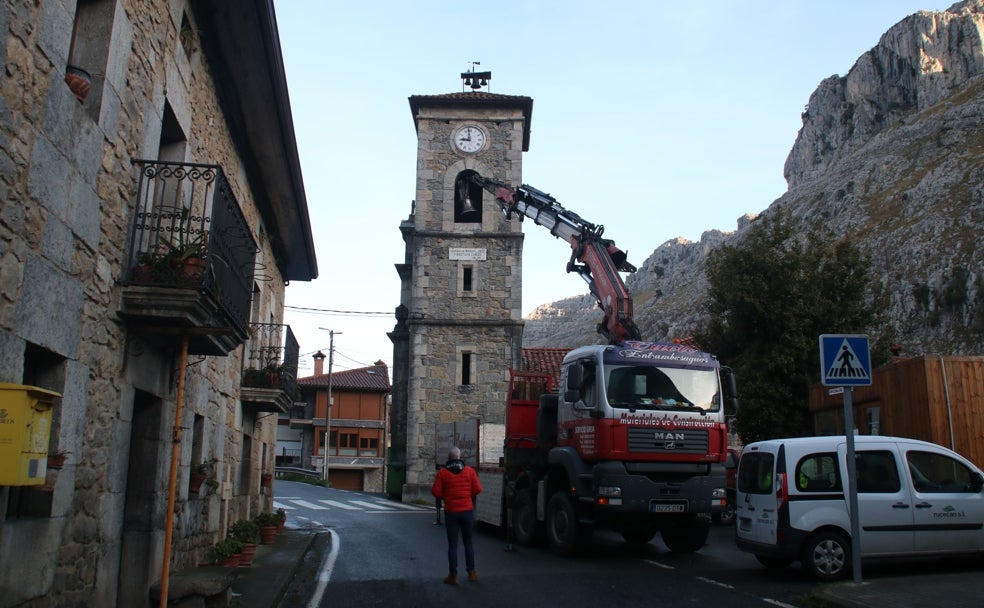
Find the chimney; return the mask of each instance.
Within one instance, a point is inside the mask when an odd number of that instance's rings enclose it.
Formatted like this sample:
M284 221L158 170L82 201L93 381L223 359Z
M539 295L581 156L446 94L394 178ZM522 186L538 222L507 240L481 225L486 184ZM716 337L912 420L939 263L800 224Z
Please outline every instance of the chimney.
M317 376L323 375L324 371L324 362L326 355L319 350L318 352L313 355L314 360L314 375Z

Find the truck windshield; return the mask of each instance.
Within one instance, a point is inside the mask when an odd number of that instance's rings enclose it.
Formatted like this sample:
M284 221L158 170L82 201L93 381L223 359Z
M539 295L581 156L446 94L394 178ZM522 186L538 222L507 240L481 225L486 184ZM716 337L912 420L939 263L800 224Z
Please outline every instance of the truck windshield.
M720 407L720 390L717 372L713 369L703 370L676 368L658 368L654 367L605 365L606 394L609 404L613 407L625 407L633 409L663 410L684 409L698 409L706 411L718 411Z

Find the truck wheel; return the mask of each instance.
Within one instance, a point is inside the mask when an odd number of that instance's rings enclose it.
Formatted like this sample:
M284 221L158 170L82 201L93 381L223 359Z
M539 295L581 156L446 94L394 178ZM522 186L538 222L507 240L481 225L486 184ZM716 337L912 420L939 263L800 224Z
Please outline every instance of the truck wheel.
M579 547L585 535L578 521L575 507L572 497L565 491L558 491L550 499L547 506L546 523L548 540L551 550L557 554L565 556L572 555Z
M821 530L806 540L801 557L801 562L804 568L811 577L819 581L832 581L845 578L851 570L851 549L850 544L844 535L838 532L830 530Z
M532 494L528 489L518 490L515 499L514 516L514 520L513 524L516 541L521 545L530 546L534 545L539 539L539 525L536 519L536 509L533 503Z
M707 540L709 533L709 525L706 521L696 518L689 521L669 524L661 529L661 536L665 545L674 553L692 553L703 547Z

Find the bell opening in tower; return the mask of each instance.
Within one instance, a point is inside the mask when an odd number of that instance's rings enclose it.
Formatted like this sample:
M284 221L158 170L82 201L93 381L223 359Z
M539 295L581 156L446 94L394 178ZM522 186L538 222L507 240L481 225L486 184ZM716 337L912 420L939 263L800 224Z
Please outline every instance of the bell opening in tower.
M471 170L466 170L457 175L454 199L454 223L482 223L482 203L483 189L467 178L477 173Z

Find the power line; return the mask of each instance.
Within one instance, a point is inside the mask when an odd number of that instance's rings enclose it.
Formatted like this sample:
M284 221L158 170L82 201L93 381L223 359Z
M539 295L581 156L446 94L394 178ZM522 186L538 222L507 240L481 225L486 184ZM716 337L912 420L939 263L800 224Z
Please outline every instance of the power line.
M285 305L283 309L287 309L314 314L337 315L351 315L374 316L382 316L389 317L393 316L394 312L368 311L355 311L337 310L290 306Z

